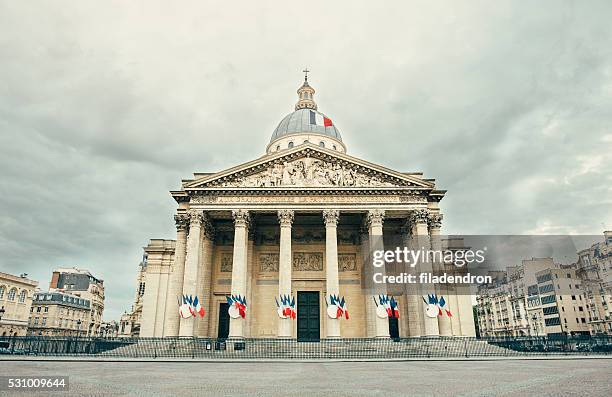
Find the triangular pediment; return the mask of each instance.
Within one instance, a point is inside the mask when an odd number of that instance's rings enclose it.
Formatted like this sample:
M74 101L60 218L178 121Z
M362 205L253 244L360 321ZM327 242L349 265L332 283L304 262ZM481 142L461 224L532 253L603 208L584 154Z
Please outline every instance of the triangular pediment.
M187 183L182 188L186 190L195 190L211 188L317 188L321 187L338 188L380 188L409 187L430 189L434 188L434 183L416 176L403 174L330 149L321 148L311 144L304 144L295 148L264 156L258 159L211 175L207 175Z

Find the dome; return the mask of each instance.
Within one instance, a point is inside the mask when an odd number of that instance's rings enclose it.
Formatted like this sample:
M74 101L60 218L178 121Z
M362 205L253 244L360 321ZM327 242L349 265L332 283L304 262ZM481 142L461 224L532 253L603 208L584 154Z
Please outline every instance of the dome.
M271 138L270 143L284 136L295 134L314 133L328 136L342 142L341 136L339 131L333 124L330 126L318 125L311 122L314 119L324 120L329 118L316 110L310 109L299 109L284 117L274 131Z
M314 144L342 152L346 152L346 148L342 140L340 133L331 119L319 111L316 103L313 98L315 91L309 84L306 76L303 84L297 91L299 99L295 107L295 111L285 116L278 125L274 131L266 150L267 154L276 151L290 149L297 145L308 143Z

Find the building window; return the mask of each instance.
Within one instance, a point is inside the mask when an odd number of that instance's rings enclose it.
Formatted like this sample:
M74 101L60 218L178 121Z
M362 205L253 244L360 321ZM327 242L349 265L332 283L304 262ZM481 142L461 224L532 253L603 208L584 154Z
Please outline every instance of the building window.
M37 312L41 312L41 306L38 306L36 309Z
M550 306L552 307L547 307L543 308L543 314L546 315L556 314L558 313L558 309L557 306Z
M309 143L309 140L308 139L303 142L305 144Z
M540 294L549 292L553 291L554 287L553 284L545 284L547 285L540 286L539 289Z
M14 288L10 290L7 297L9 301L14 301L17 291L17 290L18 289Z
M282 146L278 145L277 144L276 151L278 151L282 148L280 147Z
M43 317L42 320L41 325L44 326L46 325L46 317Z
M49 310L49 308L47 305L44 309L44 311L46 314Z
M335 145L333 145L333 149L336 150L337 150L337 146Z
M321 141L319 144L319 146L325 148L325 142Z
M4 286L0 286L0 299L3 299L5 291L5 287Z
M545 319L545 325L547 326L551 326L560 325L560 318L558 317L552 317L554 318L549 318Z
M294 142L292 141L288 143L288 148L293 148L294 146Z
M27 294L26 290L22 290L19 295L19 297L18 301L21 303L25 302L25 301Z

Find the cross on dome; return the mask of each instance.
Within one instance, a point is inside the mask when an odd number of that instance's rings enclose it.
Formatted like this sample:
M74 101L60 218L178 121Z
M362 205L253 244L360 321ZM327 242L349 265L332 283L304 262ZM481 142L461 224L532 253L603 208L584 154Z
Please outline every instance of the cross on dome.
M299 97L299 101L295 106L295 110L304 109L312 109L316 110L317 106L313 98L315 91L308 83L308 73L311 71L306 68L302 71L305 73L305 79L303 85L299 88L297 92Z

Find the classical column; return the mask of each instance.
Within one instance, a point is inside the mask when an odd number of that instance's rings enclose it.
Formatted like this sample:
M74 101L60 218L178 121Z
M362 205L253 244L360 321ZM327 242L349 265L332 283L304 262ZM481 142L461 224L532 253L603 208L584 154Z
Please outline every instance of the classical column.
M169 277L166 300L163 332L163 336L174 337L179 336L179 316L178 312L179 306L179 299L182 294L186 252L187 232L189 225L190 215L187 213L179 213L174 216L177 232L177 236L175 246L175 255L171 273Z
M247 248L248 240L247 236L250 217L248 211L244 210L233 210L232 215L234 220L235 230L234 238L233 259L232 272L231 295L237 295L246 296L247 276ZM239 317L235 319L230 317L230 323L229 338L244 338L245 334L244 330L245 324L244 318ZM247 307L252 303L247 301Z
M407 335L411 337L419 337L423 335L423 320L422 301L419 284L405 284L406 304L406 308L402 311L406 314L402 323L406 327ZM415 226L410 219L406 219L405 223L401 229L403 245L410 250L416 250L413 237L416 233L414 230ZM407 273L418 275L417 268L409 268L409 264L405 264Z
M364 268L362 269L365 282L365 308L366 330L366 337L375 337L376 333L376 306L374 302L371 298L376 292L375 285L373 282L374 267L372 265L372 259L369 242L369 230L366 219L364 219L360 232L361 254L364 259L363 264Z
M254 269L256 260L254 256L255 225L255 221L252 217L250 220L247 235L247 302L253 302L254 288L255 283L254 279L255 279ZM251 337L252 324L253 320L257 315L257 308L250 306L250 315L247 316L245 320L245 337Z
M291 287L292 269L291 229L294 218L294 211L290 210L281 210L277 212L280 225L280 242L279 265L279 295L286 295L290 296L292 291ZM292 322L290 318L283 319L279 317L278 328L278 336L288 338L292 336Z
M205 215L200 210L189 210L190 220L189 234L187 240L187 246L184 270L182 295L196 296L196 291L198 279L198 266L200 261L201 249L201 230ZM179 336L194 336L194 322L198 320L192 317L186 319L180 318L179 323Z
M324 210L323 215L326 231L326 302L329 303L330 294L339 295L338 255L337 250L337 225L339 217L339 211L335 210ZM340 338L340 319L333 319L326 315L325 316L327 322L326 324L327 338Z
M442 215L438 213L430 213L428 217L429 233L432 252L442 252L442 245L440 233L442 222ZM446 315L444 312L443 315L438 317L438 326L440 336L452 336L451 318ZM449 309L453 310L456 306L456 296L454 296L454 303L449 295L447 286L442 284L437 284L435 287L436 294L438 297L444 297L448 305ZM432 269L437 273L443 273L445 270L445 266L443 262L439 262L436 260L432 265Z
M211 220L206 216L202 224L201 233L202 238L201 247L201 253L198 274L197 294L200 304L205 311L205 316L201 318L197 317L195 336L202 337L210 337L209 331L211 315L210 309L212 296L211 292L212 274L212 264L214 233L214 229Z
M414 234L415 250L428 250L430 246L428 231L428 210L424 209L414 210L411 216L411 221L414 225ZM423 315L423 330L424 336L439 336L439 331L437 317L430 317L426 315ZM427 261L422 261L417 264L418 273L433 273L432 264ZM420 296L426 296L435 293L435 287L431 284L420 284ZM421 313L425 313L426 305L421 298L420 307Z
M382 210L370 210L367 215L367 221L369 233L369 247L373 258L373 252L378 251L384 251L383 230L383 223L385 212ZM375 322L375 330L377 338L382 338L389 337L389 322L388 318L380 318L374 312ZM386 286L382 285L376 285L376 289L379 290L380 294L387 294ZM384 265L376 270L384 275L386 274L385 267Z

